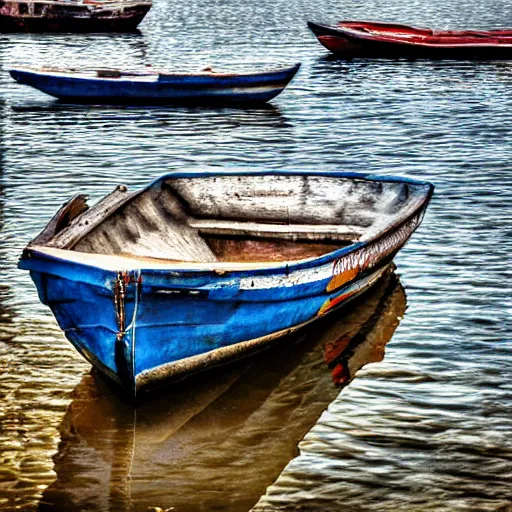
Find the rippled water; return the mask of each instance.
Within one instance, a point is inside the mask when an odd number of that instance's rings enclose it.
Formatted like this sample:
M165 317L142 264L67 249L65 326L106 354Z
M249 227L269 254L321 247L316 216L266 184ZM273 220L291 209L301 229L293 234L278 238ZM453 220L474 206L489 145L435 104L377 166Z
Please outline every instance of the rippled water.
M314 2L310 0L223 2L157 0L136 35L0 35L0 394L0 509L5 510L144 510L155 506L180 510L249 510L257 501L256 510L511 510L512 506L512 289L512 62L333 61L305 28L306 19L329 22L345 17L393 20L440 27L512 27L512 5L506 1L375 0ZM422 226L396 260L409 307L386 349L385 360L365 367L341 393L333 387L319 348L326 332L353 337L358 348L386 344L403 313L395 291L378 295L336 319L334 327L312 335L292 353L272 352L273 369L258 361L209 375L134 411L89 376L89 367L67 344L48 311L41 306L28 276L15 268L18 253L63 201L79 190L97 198L120 182L137 187L165 171L204 164L289 168L342 169L404 175L434 181L437 190ZM265 108L233 109L77 107L64 105L11 81L5 69L18 64L89 65L199 69L211 65L218 69L303 61L303 67L288 89ZM378 359L372 350L359 352L359 363Z

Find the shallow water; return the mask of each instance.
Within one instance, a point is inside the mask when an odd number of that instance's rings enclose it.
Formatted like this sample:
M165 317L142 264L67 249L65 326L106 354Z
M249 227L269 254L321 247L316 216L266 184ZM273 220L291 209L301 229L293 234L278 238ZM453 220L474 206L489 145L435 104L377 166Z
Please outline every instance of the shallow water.
M394 20L438 27L512 27L512 5L508 2L417 0L413 1L313 2L308 0L219 2L157 0L136 35L0 35L0 348L0 510L146 510L152 506L182 510L249 510L257 501L256 510L507 510L512 508L512 320L512 164L512 62L333 61L304 26L307 19L329 22L343 17ZM318 352L319 332L292 354L273 353L273 361L284 361L267 380L258 375L258 360L211 376L212 386L197 380L136 412L87 375L90 369L66 342L46 308L40 305L29 276L15 268L20 250L66 199L79 190L96 199L121 182L136 187L167 171L205 164L310 169L340 169L402 175L433 181L437 189L423 224L395 261L407 296L408 309L387 346L384 361L366 366L340 394ZM302 61L302 70L286 91L263 109L69 107L11 81L6 70L14 65L90 65L198 69L211 65L217 69ZM340 315L341 332L355 320ZM378 309L381 314L402 317L403 313ZM358 338L373 339L369 327ZM391 332L376 337L385 343Z

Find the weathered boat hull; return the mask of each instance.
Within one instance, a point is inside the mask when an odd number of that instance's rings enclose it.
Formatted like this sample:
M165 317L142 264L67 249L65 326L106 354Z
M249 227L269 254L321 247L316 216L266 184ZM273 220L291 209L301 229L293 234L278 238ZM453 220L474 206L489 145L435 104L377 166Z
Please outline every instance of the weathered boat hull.
M0 32L6 33L13 32L123 32L134 31L143 19L151 7L151 3L118 3L110 5L106 4L97 6L85 3L81 4L50 2L11 2L7 0L0 3Z
M134 270L114 270L83 263L69 251L45 250L30 245L26 250L19 267L30 270L42 302L50 307L64 333L82 355L106 374L134 394L164 383L253 353L340 307L367 290L386 272L395 254L406 242L420 223L434 188L429 184L405 180L408 185L406 194L415 197L414 210L409 212L406 219L372 240L358 242L319 257L283 264L236 270L227 270L183 265L169 269L148 266ZM361 175L317 172L318 176L326 175L362 179ZM363 177L368 181L386 182L394 179ZM288 176L285 171L274 171L272 175ZM173 179L191 175L172 173Z
M94 277L95 284L83 282L83 272L91 273L91 269L69 265L64 268L56 261L48 261L34 251L29 262L22 264L24 268L30 267L41 301L50 307L60 326L75 347L88 361L131 392L137 393L212 367L251 355L310 323L336 307L342 306L368 289L388 270L388 262L368 276L332 294L325 293L330 277L310 286L306 296L292 294L288 299L275 301L275 289L254 291L261 297L239 300L244 295L240 281L227 284L226 279L209 280L189 278L170 279L168 273L160 274L149 271L108 276L102 273ZM127 282L123 300L126 326L121 330L113 298L116 292L116 283ZM233 288L233 296L227 293L228 286ZM69 275L68 279L56 275ZM387 260L391 260L395 250Z
M478 42L473 37L472 42L457 41L457 36L450 41L434 43L399 40L387 35L375 35L344 27L342 22L337 26L329 26L308 22L308 26L323 46L340 58L353 58L357 57L370 58L394 58L447 60L505 60L512 59L512 37L503 35L503 43L482 40Z
M174 75L154 75L154 81L144 81L135 76L122 76L118 78L101 77L93 78L81 78L66 74L19 69L10 70L11 75L18 83L28 85L64 101L91 103L165 104L182 103L242 103L267 102L282 92L300 68L300 63L295 66L274 71L250 74L210 74L206 73Z

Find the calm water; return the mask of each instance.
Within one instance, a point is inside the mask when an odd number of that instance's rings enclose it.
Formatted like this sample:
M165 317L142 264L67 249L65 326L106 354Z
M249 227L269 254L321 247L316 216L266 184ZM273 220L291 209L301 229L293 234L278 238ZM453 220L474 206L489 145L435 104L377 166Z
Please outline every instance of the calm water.
M512 4L504 0L416 0L318 1L304 0L189 1L157 0L136 35L0 35L0 495L0 510L146 511L152 507L182 511L211 510L512 511L512 63L356 61L349 63L331 60L304 26L307 19L329 22L343 17L393 20L440 27L512 27ZM433 181L437 190L421 229L396 259L401 285L392 278L359 304L308 335L291 350L277 349L254 361L189 382L134 410L89 374L90 367L69 347L48 311L40 305L29 277L15 267L21 249L64 201L79 190L97 199L119 183L137 187L168 170L205 164L310 169L341 169L403 175ZM289 88L266 108L232 109L75 107L58 104L49 97L11 82L6 69L17 64L88 65L197 69L208 66L244 68L267 63L289 64L300 60L304 66ZM351 379L359 366L371 361L343 391L334 387L321 350L326 340L350 344L342 360Z

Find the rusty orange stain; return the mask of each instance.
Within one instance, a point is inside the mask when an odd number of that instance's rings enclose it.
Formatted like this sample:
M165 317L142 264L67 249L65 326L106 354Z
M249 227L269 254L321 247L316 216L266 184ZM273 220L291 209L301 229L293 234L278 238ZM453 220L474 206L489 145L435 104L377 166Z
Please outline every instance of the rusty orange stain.
M345 271L341 273L334 276L328 284L326 289L327 293L335 290L350 281L354 279L357 275L359 271L359 267L356 267Z

